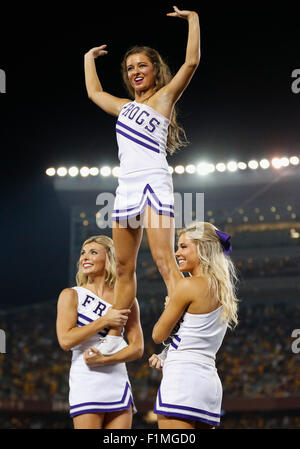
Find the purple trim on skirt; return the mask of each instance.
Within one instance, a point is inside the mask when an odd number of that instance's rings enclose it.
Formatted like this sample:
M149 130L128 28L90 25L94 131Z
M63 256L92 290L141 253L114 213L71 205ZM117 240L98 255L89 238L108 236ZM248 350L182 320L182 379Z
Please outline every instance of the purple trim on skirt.
M154 413L168 416L172 416L182 418L193 420L201 421L211 425L216 425L216 426L220 425L219 421L216 421L200 417L196 417L184 412L182 413L167 411L157 410L155 402ZM174 409L180 409L184 411L191 411L207 415L210 417L220 418L220 414L209 412L201 409L197 409L192 407L176 405L168 404L162 402L161 393L159 387L157 398L160 407L164 407Z
M136 216L143 213L147 205L151 207L160 215L166 215L174 217L174 205L165 204L161 203L161 202L150 185L148 183L144 188L142 197L140 203L135 207L124 209L116 209L112 212L115 214L132 211L133 209L137 211L132 214L128 214L124 216L118 217L112 217L112 219L116 221L123 220ZM149 198L145 198L144 196L148 190L149 190L152 195L159 205L159 206L171 209L171 211L165 211L161 209L157 209L154 205Z
M93 409L93 408L71 413L70 414L71 417L74 417L81 414L92 413L106 413L118 411L125 410L129 409L132 404L133 406L133 399L131 395L128 402L128 404L122 407L113 408L107 409L104 408L100 409Z
M124 393L120 401L110 402L90 402L82 403L70 406L70 416L72 417L80 414L89 413L97 413L114 411L118 411L128 409L133 401L132 392L130 395L127 405L122 404L125 400L129 388L131 392L130 384L126 382ZM79 411L74 411L72 414L72 409L81 407L90 405L92 407L87 409ZM108 409L104 407L111 405L116 405L116 407L110 408ZM100 406L97 408L92 406Z

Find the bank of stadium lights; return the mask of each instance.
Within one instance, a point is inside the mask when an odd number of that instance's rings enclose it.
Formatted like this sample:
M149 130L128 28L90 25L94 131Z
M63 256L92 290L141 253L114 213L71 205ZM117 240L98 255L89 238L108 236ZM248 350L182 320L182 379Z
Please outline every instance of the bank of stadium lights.
M216 171L220 173L229 172L243 171L247 169L254 170L261 169L265 170L270 168L279 169L290 166L298 166L300 161L298 156L289 157L275 157L269 160L269 159L264 158L259 161L254 159L247 162L239 161L220 162L215 164L205 162L201 162L197 164L179 165L174 167L170 166L168 167L170 174L174 173L180 175L185 173L190 174L197 174L203 176L210 174ZM104 166L100 168L96 167L92 167L90 168L86 166L80 168L73 166L68 169L62 166L58 168L50 167L46 170L46 174L51 177L56 175L60 177L66 177L67 175L71 177L76 177L80 176L84 178L90 176L101 176L106 177L111 176L118 177L120 173L120 167L114 167Z

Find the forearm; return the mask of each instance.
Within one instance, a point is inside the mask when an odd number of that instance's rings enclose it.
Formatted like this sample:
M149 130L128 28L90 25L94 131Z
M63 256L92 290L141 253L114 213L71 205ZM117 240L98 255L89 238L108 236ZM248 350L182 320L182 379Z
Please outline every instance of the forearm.
M65 334L62 339L61 343L61 347L66 351L67 351L76 346L86 341L90 338L96 334L101 330L109 326L105 316L99 318L88 324L81 327L76 327L72 328L67 332Z
M200 59L200 27L198 13L192 12L188 19L188 38L186 52L186 56L185 63L191 65L198 66Z
M166 340L170 335L172 330L167 329L161 326L159 320L155 325L153 329L152 336L152 338L155 344L159 344Z
M84 57L85 82L88 95L90 97L96 92L102 92L103 90L99 79L97 73L96 69L95 60L93 56L91 54L87 53Z
M105 366L106 365L110 365L120 363L125 363L130 362L142 357L144 348L142 344L136 343L132 343L122 350L114 354L108 356L104 356L103 361L101 361L101 365Z

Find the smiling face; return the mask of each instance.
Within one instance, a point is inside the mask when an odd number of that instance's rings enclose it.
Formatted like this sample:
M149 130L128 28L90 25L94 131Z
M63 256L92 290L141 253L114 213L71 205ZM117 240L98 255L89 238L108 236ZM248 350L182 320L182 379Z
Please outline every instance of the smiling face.
M191 239L187 238L186 234L181 234L178 241L178 248L176 254L175 253L179 266L181 272L185 272L194 273L200 265L200 261L198 256L196 244Z
M138 53L127 56L126 64L128 79L135 92L144 92L153 89L155 86L155 75L154 68L150 59L143 53Z
M95 242L93 242L85 245L82 249L79 261L79 265L82 273L88 276L91 275L101 275L105 271L106 259L106 251L102 245Z

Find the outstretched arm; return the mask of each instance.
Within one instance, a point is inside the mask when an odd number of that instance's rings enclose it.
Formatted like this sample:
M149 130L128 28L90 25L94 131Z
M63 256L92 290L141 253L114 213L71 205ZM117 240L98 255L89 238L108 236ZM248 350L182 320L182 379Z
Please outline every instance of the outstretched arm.
M159 91L160 100L169 108L163 112L168 116L177 100L178 100L188 85L200 62L200 27L198 14L194 11L180 10L174 5L174 12L166 14L170 17L175 17L187 20L188 24L188 36L185 61L171 81Z
M129 100L116 97L108 93L103 90L102 86L97 74L95 63L95 59L100 56L103 56L107 54L106 45L101 45L101 46L93 48L86 53L84 57L84 61L85 81L88 97L101 108L106 112L115 116L118 116L122 108Z

